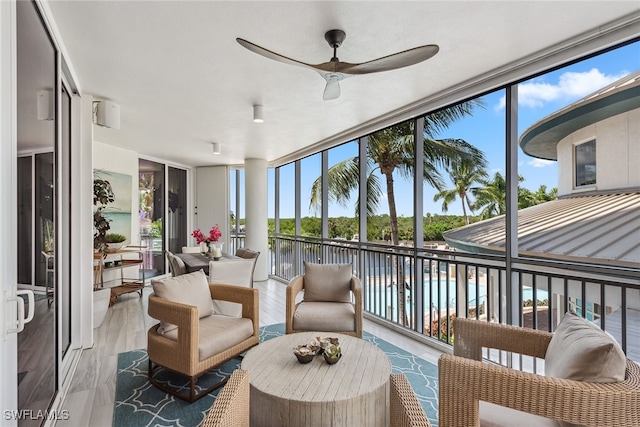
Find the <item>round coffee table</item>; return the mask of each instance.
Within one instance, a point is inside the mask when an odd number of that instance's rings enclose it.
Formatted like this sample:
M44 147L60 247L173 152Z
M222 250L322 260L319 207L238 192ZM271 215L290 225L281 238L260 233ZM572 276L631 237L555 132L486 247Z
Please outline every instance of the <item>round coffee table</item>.
M324 332L306 332L281 336L264 342L251 349L242 360L241 368L249 371L250 387L250 411L251 425L262 426L314 426L321 425L344 426L388 426L389 378L391 366L386 354L375 346L361 339L341 334ZM316 356L308 365L299 363L292 350L297 344L305 344L311 337L338 337L343 356L340 361L333 365L327 364L321 355Z

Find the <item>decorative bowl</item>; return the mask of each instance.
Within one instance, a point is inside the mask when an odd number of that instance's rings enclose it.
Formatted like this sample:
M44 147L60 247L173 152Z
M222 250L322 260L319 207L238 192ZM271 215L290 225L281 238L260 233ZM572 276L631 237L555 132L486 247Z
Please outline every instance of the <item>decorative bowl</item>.
M297 358L300 363L305 364L310 363L313 359L315 355L316 354L310 354L302 355L294 352Z
M317 354L317 350L309 347L306 345L299 345L294 347L293 351L299 362L305 364L311 362L316 354Z
M327 353L323 353L323 356L326 362L326 363L331 365L336 363L341 359L342 355L343 354L338 354L337 357L332 357L327 355Z
M122 248L124 245L125 247L125 242L122 242L118 243L107 243L107 246L105 250L107 252L116 252Z

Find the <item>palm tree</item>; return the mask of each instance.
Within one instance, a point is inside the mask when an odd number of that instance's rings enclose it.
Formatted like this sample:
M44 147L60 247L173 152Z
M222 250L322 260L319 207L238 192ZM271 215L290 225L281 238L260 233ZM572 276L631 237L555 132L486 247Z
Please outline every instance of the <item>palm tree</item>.
M488 177L488 175L485 169L486 165L486 161L483 157L474 162L467 160L451 162L445 169L454 185L453 189L442 189L433 196L434 203L442 198L442 211L446 213L450 203L452 203L459 197L461 202L465 224L469 226L469 220L467 212L467 206L471 212L475 210L469 196L474 189L473 185L485 182Z
M498 172L496 172L491 180L485 180L482 187L474 189L472 192L476 200L474 204L474 210L482 209L479 215L484 219L491 218L491 217L504 214L506 212L505 208L506 190L506 182L504 177Z
M367 149L366 198L367 216L375 215L383 194L383 178L388 202L391 232L391 244L399 245L397 214L393 173L397 170L400 176L411 179L414 175L415 163L415 152L413 132L413 121L408 121L377 132L369 136ZM472 163L484 163L484 156L482 152L462 139L432 139L432 135L447 128L458 119L471 115L474 107L483 105L478 101L469 101L439 111L426 116L423 133L424 163L422 169L423 180L440 191L444 185L439 169L449 166L452 162L466 160ZM336 203L344 207L349 202L351 193L359 188L359 157L353 157L336 164L328 169L328 197L330 203ZM311 189L310 208L317 211L320 207L322 190L320 176L314 182ZM359 216L359 197L355 204L355 215Z
M413 178L415 168L414 121L410 120L377 132L369 136L367 148L366 181L366 204L368 217L375 214L383 193L381 178L384 178L389 211L391 234L391 244L395 246L399 244L398 226L393 173L397 170L403 178ZM483 105L478 101L469 101L432 113L424 118L423 141L424 161L421 167L423 180L440 191L444 184L439 169L463 159L478 163L483 157L483 153L462 139L433 139L432 136L447 128L456 120L471 115L474 107ZM358 189L359 181L359 157L355 157L344 160L328 169L328 197L330 202L335 202L344 207L349 200L351 192ZM398 318L405 322L404 307L405 296L404 275L400 268L396 268L398 288ZM310 208L317 210L320 206L322 190L320 176L313 183L311 191ZM355 208L356 217L360 215L358 197Z
M505 214L506 186L506 182L504 177L497 171L492 180L485 180L482 187L471 190L477 200L473 206L475 210L483 208L480 214L483 219L490 218L494 216ZM518 186L518 210L557 199L557 188L552 188L548 193L546 185L541 185L535 193L523 187ZM518 182L521 183L525 180L523 176L519 175Z

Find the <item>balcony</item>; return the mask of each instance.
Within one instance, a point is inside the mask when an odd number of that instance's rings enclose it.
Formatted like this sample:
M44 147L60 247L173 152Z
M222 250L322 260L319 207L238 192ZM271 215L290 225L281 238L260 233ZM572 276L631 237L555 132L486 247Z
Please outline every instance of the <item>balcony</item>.
M629 268L580 264L554 259L520 259L511 266L512 286L507 288L507 271L504 256L473 254L451 250L392 247L384 245L296 236L279 235L271 239L270 263L272 275L286 281L303 272L303 262L351 263L362 282L366 317L374 321L434 345L450 345L454 337L452 321L455 317L467 317L502 323L508 323L553 332L565 312L571 310L596 323L616 338L630 359L640 361L640 346L637 339L640 326L640 283L636 270Z

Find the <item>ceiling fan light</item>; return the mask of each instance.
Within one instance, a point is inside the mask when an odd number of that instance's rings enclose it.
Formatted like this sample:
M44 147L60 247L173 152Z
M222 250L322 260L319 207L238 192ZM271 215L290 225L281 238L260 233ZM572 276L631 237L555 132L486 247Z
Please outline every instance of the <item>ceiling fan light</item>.
M260 105L254 105L253 108L253 121L256 123L262 123L264 122L263 113L263 107Z
M324 101L336 99L340 96L340 87L339 82L342 78L341 74L334 73L330 73L324 76L327 82L324 92L323 97Z

